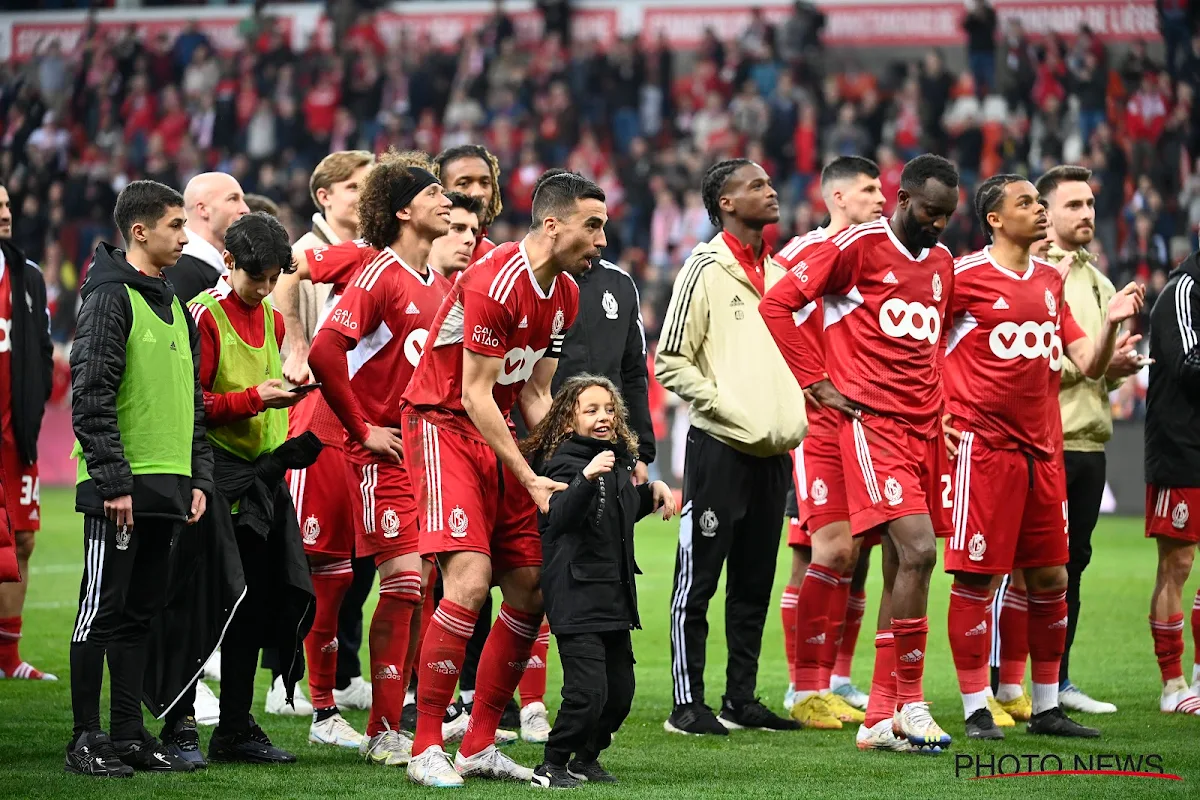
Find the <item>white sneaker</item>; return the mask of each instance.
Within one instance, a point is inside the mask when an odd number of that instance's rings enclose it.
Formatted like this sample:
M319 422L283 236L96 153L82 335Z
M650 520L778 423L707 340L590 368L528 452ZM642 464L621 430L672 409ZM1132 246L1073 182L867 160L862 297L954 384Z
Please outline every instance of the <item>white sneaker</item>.
M209 725L215 725L219 722L220 714L219 700L210 687L202 681L197 681L194 707L195 717L198 724Z
M544 703L534 702L520 709L521 737L527 743L543 744L547 742L551 729L548 719L548 713Z
M862 691L852 684L842 684L836 688L832 689L832 693L841 697L849 705L861 711L865 711L869 702L869 694Z
M1065 689L1059 692L1058 697L1060 706L1065 709L1084 713L1099 714L1115 713L1118 709L1114 704L1093 699L1072 684Z
M441 747L435 745L428 748L418 756L412 757L407 766L407 774L410 781L422 786L441 788L453 788L462 787L465 782L456 769L450 758Z
M785 697L783 703L784 707L789 713L797 701L794 684L789 683L788 687L785 693Z
M494 738L495 746L505 746L513 743L519 740L520 736L515 731L497 728Z
M520 765L502 753L493 745L469 757L464 757L461 750L455 755L454 768L458 774L464 778L475 777L499 780L510 780L528 784L532 780L533 770Z
M346 748L359 748L363 745L365 737L354 729L339 713L329 717L319 722L314 721L311 725L308 737L308 742L316 744L323 744Z
M358 751L368 763L384 766L393 766L398 767L407 766L411 761L411 752L413 740L401 732L388 729L368 739L364 737Z
M470 721L470 714L464 711L448 722L443 722L442 729L443 739L446 744L458 743L462 741Z
M306 716L311 717L315 710L305 696L299 684L294 687L294 707L287 704L286 699L286 691L282 676L279 676L273 683L266 697L265 706L265 713L284 716L302 717Z
M893 732L891 719L884 719L871 727L861 724L856 735L856 747L861 750L878 750L896 752L912 752L916 749L908 740L897 737Z
M371 706L373 697L372 683L366 681L359 675L351 679L350 685L345 689L333 691L334 700L338 707L344 709L369 710Z
M893 728L897 736L905 738L916 747L937 747L946 748L951 744L951 737L931 718L928 702L907 703L894 714L893 721Z
M214 651L204 665L202 669L202 679L219 683L221 679L221 656L220 651Z
M1160 710L1164 713L1178 713L1190 715L1200 715L1200 700L1195 687L1172 692L1164 691L1160 698Z

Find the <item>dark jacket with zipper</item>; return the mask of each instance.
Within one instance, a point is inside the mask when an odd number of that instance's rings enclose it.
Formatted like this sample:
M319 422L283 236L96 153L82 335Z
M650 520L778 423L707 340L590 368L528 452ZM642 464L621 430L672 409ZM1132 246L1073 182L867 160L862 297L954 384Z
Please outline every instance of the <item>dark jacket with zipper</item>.
M103 501L132 494L134 515L185 521L190 512L192 487L213 494L213 455L206 437L203 392L199 378L200 362L200 340L196 326L181 303L177 308L187 322L194 369L194 424L192 441L191 478L175 475L133 475L120 440L116 402L126 363L126 344L134 317L126 286L140 292L152 311L166 323L173 319L175 295L167 281L142 274L127 262L124 252L103 242L96 249L93 264L81 289L82 302L70 358L72 378L72 417L74 432L81 445L90 477L77 486L76 510L86 514L103 515Z
M640 311L640 296L632 277L615 265L601 259L590 269L576 279L579 286L579 311L574 324L568 329L552 384L552 394L556 393L566 379L584 373L606 376L619 388L628 409L629 423L639 440L639 459L648 464L656 459L656 447L648 400L648 372L645 336Z
M33 464L37 462L37 445L46 405L51 395L53 379L53 347L51 339L45 282L40 269L8 241L0 241L0 251L10 278L12 318L8 336L11 347L11 407L13 432L22 463Z
M1145 481L1157 487L1200 487L1200 253L1193 253L1172 273L1150 312L1150 356L1155 362L1150 366L1145 427Z
M189 253L183 253L174 265L164 270L164 277L171 285L176 295L184 306L201 293L216 286L223 273L211 264Z
M635 581L634 524L653 510L653 497L648 483L637 487L631 480L635 460L624 448L608 441L573 435L536 469L541 474L569 485L567 490L551 495L548 514L539 514L539 529L542 539L543 562L541 584L549 626L557 634L579 634L640 628ZM589 482L582 471L598 453L611 449L618 455L614 469Z

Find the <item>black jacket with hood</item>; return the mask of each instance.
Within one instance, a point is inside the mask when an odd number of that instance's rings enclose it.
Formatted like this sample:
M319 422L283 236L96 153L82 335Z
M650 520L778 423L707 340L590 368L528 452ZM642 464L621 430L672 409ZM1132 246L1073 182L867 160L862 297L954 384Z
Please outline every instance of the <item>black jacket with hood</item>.
M548 514L539 514L539 528L542 539L543 563L541 581L546 613L551 628L557 635L640 629L635 581L634 524L653 510L654 502L649 484L634 485L631 478L636 461L622 445L574 434L537 468L538 473L569 485L567 489L550 497ZM613 450L617 457L615 469L589 482L582 473L593 458L605 450Z
M53 346L51 341L45 282L40 269L8 241L0 241L0 254L10 277L12 315L9 342L11 347L12 427L21 461L26 464L36 463L38 439L46 405L50 397L53 381Z
M1172 273L1150 312L1150 356L1155 362L1150 366L1145 427L1145 481L1157 487L1200 487L1200 253L1193 253Z
M124 252L104 242L97 247L92 265L81 289L81 303L75 340L71 352L73 428L87 461L89 478L77 486L76 510L89 514L103 514L103 501L132 494L134 514L183 521L189 515L191 488L198 488L211 496L213 488L213 456L206 436L203 395L200 379L200 339L194 322L181 305L177 307L187 322L194 369L194 394L195 416L192 444L192 476L158 475L133 475L121 444L116 409L116 399L126 365L126 344L132 325L132 309L126 286L140 292L153 312L166 323L172 321L174 295L167 281L142 274L127 262Z

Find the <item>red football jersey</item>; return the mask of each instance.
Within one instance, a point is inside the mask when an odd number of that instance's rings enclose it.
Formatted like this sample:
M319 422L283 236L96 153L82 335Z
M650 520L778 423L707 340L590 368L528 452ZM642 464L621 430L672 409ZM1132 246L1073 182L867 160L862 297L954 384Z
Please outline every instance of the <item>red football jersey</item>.
M1062 435L1058 395L1065 346L1085 336L1063 299L1063 280L1055 266L1033 257L1027 270L1019 274L998 265L987 248L956 261L954 290L950 305L950 325L946 346L945 375L948 406L957 427L974 432L993 448L1019 448L1050 458L1061 450Z
M380 426L400 427L400 402L423 352L431 324L450 286L449 281L432 269L422 275L403 261L391 248L386 248L358 274L339 299L321 326L342 333L357 344L346 355L351 389L366 422ZM356 442L347 440L347 454L356 462L370 461L379 458Z
M497 247L495 243L488 239L485 232L482 231L471 257L471 264L479 260L485 256Z
M811 301L793 314L799 336L806 351L814 355L810 363L803 365L811 373L813 382L825 377L824 305L821 299ZM827 236L824 228L817 228L810 232L792 239L775 255L775 261L789 271L797 265L814 246L826 240ZM837 425L840 412L825 408L817 408L810 405L806 408L809 425L808 436L837 437Z
M480 355L504 359L493 394L501 413L507 417L539 359L559 357L566 332L575 319L578 309L578 286L568 274L559 275L546 293L535 280L522 242L502 244L465 270L444 300L430 329L431 341L404 395L405 402L472 437L482 440L482 436L469 419L461 403L464 348Z
M3 437L3 447L16 446L12 426L12 310L11 272L5 262L3 254L0 252L0 433Z
M899 419L924 437L938 431L943 400L940 358L943 322L953 288L953 259L948 249L939 244L914 256L899 242L885 217L874 222L851 227L809 250L789 272L789 282L780 281L768 296L783 284L779 297L792 292L797 298L794 311L823 296L826 368L833 383L844 396L872 411Z
M345 287L361 268L375 260L381 254L360 238L332 245L327 245L311 249L305 251L312 281L316 283L327 283L333 285L333 293L341 294Z

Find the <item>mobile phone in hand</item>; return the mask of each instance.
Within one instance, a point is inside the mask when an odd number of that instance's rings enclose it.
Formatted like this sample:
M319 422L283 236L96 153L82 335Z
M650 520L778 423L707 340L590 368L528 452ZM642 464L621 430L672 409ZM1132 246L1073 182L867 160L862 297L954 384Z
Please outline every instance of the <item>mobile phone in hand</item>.
M306 394L316 390L322 388L322 384L319 382L297 386L290 390L291 393L302 394Z

